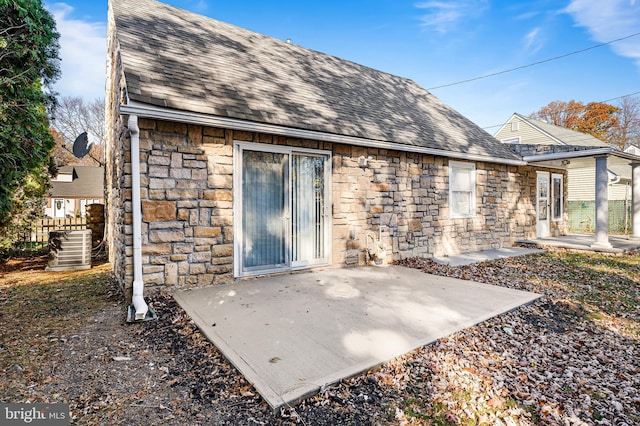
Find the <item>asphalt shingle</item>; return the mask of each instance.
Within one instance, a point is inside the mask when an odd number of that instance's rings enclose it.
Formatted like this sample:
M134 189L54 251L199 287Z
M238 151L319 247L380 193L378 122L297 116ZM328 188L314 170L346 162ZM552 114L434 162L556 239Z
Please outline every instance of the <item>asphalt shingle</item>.
M49 194L52 197L79 198L104 198L104 167L74 166L65 166L59 168L59 173L73 175L74 179L70 182L52 180Z
M121 53L128 93L131 100L158 106L220 116L245 120L255 122L420 147L513 160L519 158L495 138L411 80L372 69L346 60L305 48L151 0L110 0L110 8Z

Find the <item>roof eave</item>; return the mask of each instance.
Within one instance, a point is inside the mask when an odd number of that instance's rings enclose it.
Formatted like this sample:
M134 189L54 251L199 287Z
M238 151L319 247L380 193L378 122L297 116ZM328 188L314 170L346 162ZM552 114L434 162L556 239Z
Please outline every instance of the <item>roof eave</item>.
M263 133L291 137L375 148L427 154L465 160L520 166L527 165L526 161L467 153L443 150L370 139L302 129L225 117L165 108L132 101L127 104L120 106L120 113L128 115L134 115L147 118L224 128Z
M563 152L542 154L526 156L523 157L523 160L529 162L527 163L534 162L558 160L574 158L585 157L599 156L611 154L614 150L609 147L605 148L601 148L584 150Z
M543 154L527 156L523 156L523 160L529 163L534 162L557 160L586 157L593 157L606 155L610 155L628 160L633 163L640 163L640 157L632 154L617 150L611 147L601 147L603 148L598 148L575 151Z
M557 142L558 144L563 145L569 145L554 135L543 129L531 121L529 118L517 113L514 115L516 115L525 123L535 130L539 131L540 132L551 139Z

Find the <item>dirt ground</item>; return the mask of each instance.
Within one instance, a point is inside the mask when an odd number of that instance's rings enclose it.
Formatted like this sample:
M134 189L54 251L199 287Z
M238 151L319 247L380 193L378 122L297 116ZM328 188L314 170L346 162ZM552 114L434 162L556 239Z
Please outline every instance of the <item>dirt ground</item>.
M429 272L541 292L546 297L529 306L495 318L426 346L375 369L331 386L298 405L273 412L250 385L203 336L168 293L157 293L148 300L158 315L158 320L131 324L126 323L126 304L109 271L109 263L98 264L88 271L44 273L44 259L0 261L0 371L0 400L7 402L62 402L70 404L73 424L277 425L292 424L319 425L357 425L414 424L435 425L640 424L640 367L637 362L639 353L640 258L635 254L613 258L553 253L498 261L469 267L451 268L414 258L403 263Z

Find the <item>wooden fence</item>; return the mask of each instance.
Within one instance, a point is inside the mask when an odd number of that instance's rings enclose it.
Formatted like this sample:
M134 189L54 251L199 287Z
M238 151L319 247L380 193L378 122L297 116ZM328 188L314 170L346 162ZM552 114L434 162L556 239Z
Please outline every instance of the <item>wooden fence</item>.
M86 218L46 218L35 221L30 228L21 233L18 243L20 248L25 251L39 251L47 248L50 231L83 230L87 228L87 223Z

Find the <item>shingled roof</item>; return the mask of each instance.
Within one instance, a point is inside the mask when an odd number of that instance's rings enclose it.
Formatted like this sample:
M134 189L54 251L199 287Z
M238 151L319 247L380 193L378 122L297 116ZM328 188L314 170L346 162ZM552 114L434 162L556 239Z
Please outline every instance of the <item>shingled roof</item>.
M550 137L556 140L559 144L564 145L587 147L609 147L612 146L600 140L589 134L576 131L525 116L518 113L514 113L514 116L525 122ZM528 139L527 143L537 144L538 138L534 139ZM538 139L544 143L545 138L542 136Z
M69 182L52 180L49 194L51 197L74 198L104 198L104 167L76 166L65 166L59 168L59 174L69 174L73 176L72 181Z
M400 144L406 147L422 147L492 158L521 160L492 136L411 80L379 71L339 58L295 45L152 0L110 0L110 15L120 49L129 100L154 106L292 128Z

